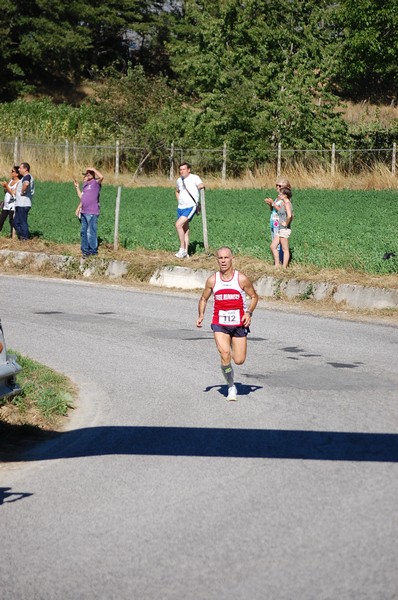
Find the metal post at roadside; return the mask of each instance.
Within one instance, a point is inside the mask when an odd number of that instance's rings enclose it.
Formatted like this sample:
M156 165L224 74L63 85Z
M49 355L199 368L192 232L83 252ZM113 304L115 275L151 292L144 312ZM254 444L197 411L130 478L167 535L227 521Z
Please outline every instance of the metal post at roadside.
M25 153L25 151L23 147L24 137L24 130L22 127L20 130L20 133L18 137L18 159L16 163L17 164L19 163Z
M117 197L116 196L115 217L114 239L114 250L118 250L119 238L119 212L120 208L121 192L121 186L118 186Z
M65 166L68 166L69 164L69 141L67 138L65 141L65 156L64 163L65 161Z
M172 142L170 148L170 155L169 159L170 163L169 172L169 180L172 181L174 177L174 142Z
M119 176L120 162L120 151L119 140L116 140L115 155L115 174L116 180Z
M223 149L223 157L222 172L221 176L223 182L224 181L226 180L226 169L227 151L227 145L225 141L224 140Z
M277 163L277 177L278 179L281 175L281 164L282 148L281 143L278 143Z
M394 141L393 145L392 156L392 166L391 171L393 176L395 176L396 170L396 144Z
M203 236L204 248L207 254L209 251L208 236L207 223L206 212L205 195L205 191L203 187L200 191L201 210L202 222Z
M334 176L335 174L335 143L332 144L331 161L331 175Z
M14 164L15 166L18 162L19 164L19 158L18 145L19 147L18 141L18 137L15 137L14 144Z

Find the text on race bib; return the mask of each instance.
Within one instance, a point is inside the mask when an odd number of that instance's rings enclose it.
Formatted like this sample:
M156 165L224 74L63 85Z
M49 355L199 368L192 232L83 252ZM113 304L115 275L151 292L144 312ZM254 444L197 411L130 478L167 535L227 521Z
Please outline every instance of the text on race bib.
M219 323L223 325L239 325L240 321L240 312L237 308L237 310L225 310L227 311L221 310L219 312Z

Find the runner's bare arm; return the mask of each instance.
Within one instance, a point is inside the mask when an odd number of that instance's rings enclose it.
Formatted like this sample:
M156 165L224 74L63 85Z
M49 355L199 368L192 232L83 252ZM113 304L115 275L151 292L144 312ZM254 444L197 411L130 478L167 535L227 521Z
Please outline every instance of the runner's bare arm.
M195 325L199 328L202 327L202 324L207 303L212 293L215 283L215 276L214 274L208 278L206 282L205 287L199 300L198 307L198 318Z
M258 301L258 296L254 288L252 283L247 276L239 272L239 282L240 286L250 298L250 304L243 317L242 322L245 327L249 326L251 322L251 317L254 310L257 305Z

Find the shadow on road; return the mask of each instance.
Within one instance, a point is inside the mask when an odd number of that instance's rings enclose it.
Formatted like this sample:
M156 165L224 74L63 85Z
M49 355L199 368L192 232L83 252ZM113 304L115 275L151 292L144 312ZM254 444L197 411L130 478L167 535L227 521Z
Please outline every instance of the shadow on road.
M32 493L20 492L13 492L11 487L0 487L0 505L17 501L22 499L33 495Z
M398 434L312 431L237 429L178 427L103 426L99 427L84 428L58 434L52 439L38 444L24 453L17 459L23 461L32 461L108 455L147 455L283 459L341 461L398 462Z

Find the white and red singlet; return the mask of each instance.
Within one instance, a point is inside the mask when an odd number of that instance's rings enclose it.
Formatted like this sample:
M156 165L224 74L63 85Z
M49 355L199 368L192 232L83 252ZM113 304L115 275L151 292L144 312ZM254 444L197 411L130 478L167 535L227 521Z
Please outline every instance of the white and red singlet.
M215 284L213 290L214 300L214 304L212 324L235 327L242 326L242 321L246 308L246 294L239 284L239 271L234 270L232 278L226 281L221 278L221 272L215 272Z

